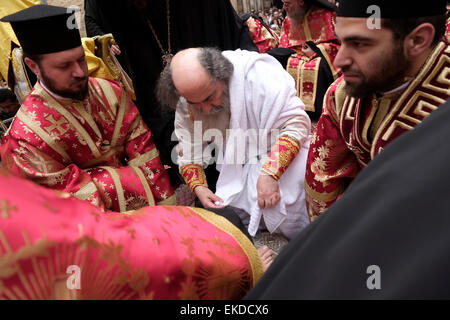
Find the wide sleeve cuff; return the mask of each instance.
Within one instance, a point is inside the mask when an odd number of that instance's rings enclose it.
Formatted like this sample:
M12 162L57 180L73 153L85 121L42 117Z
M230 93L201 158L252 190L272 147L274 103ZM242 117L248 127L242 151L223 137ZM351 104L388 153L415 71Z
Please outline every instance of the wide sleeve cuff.
M262 168L262 173L271 176L278 181L298 154L300 150L300 145L298 141L288 136L281 136L277 141L272 148L271 152Z
M206 177L204 170L202 166L197 164L188 164L186 165L181 167L180 173L185 181L192 192L194 191L195 187L200 186L208 187Z

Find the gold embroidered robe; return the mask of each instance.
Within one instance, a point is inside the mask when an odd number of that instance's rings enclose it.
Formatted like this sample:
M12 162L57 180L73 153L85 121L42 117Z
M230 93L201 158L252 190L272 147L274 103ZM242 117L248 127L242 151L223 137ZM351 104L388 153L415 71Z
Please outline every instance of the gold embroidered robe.
M12 172L50 188L71 193L77 197L108 210L123 212L149 205L162 204L175 204L175 197L167 174L161 163L150 131L143 121L135 105L114 81L89 77L89 97L83 101L56 99L38 82L23 103L7 134L3 138L0 149L3 165Z
M334 65L334 60L337 54L339 47L339 43L334 33L334 29L336 13L326 9L313 6L306 13L301 25L294 25L288 17L284 20L281 33L279 47L292 49L297 52L289 58L286 69L293 77L296 82L297 94L305 104L305 110L313 112L317 110L316 106L322 102L321 98L316 105L316 99L318 92L319 72L319 68L323 59L325 60L332 78L336 79L338 75L339 71ZM303 46L307 42L313 42L321 54L315 53L309 58L302 52ZM325 84L324 92L332 81Z

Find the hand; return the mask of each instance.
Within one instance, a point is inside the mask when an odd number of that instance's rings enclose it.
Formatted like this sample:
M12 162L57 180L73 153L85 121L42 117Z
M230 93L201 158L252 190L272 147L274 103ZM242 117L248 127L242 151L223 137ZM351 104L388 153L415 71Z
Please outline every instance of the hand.
M121 53L121 51L118 45L114 44L113 44L110 49L113 54L116 55L120 55Z
M216 195L208 188L202 186L198 186L194 188L194 192L202 204L204 208L223 208L226 206L220 205L216 205L215 202L219 202L223 203L223 199L222 199Z
M314 54L314 51L306 44L304 44L302 48L302 51L305 56L310 57Z
M281 197L278 182L272 177L268 175L260 175L257 182L257 192L258 206L261 208L269 208L277 204Z
M175 148L176 148L176 151L179 157L182 157L183 156L183 152L182 148L180 144L177 144Z

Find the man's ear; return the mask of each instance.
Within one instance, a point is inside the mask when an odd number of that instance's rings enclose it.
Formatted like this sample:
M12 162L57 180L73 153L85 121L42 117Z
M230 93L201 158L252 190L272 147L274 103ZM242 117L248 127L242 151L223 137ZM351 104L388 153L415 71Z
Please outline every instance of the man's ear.
M38 63L31 59L25 56L24 61L26 64L35 75L39 78L40 78L40 69Z
M435 34L435 30L432 24L428 23L423 23L418 26L411 32L406 36L404 43L404 47L407 55L411 57L415 57L419 56L431 47Z

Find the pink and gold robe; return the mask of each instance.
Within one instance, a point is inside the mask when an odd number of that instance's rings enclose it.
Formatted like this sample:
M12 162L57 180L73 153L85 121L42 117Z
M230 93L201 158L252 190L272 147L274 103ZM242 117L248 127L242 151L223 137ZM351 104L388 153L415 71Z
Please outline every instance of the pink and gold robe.
M167 174L161 163L150 131L143 121L135 105L114 81L89 77L89 97L83 101L56 99L38 82L24 101L8 132L4 137L0 148L3 165L13 173L53 189L68 192L80 199L86 200L104 209L123 212L149 205L162 204L175 204L175 197Z
M187 207L153 206L126 213L104 213L99 208L68 194L47 189L13 175L0 167L0 299L193 299L240 299L251 289L262 274L262 265L254 245L238 229L224 218L205 210Z
M289 48L297 52L289 58L286 69L292 75L296 82L297 94L305 104L305 110L314 112L319 74L319 70L320 62L325 59L335 80L338 76L339 70L334 67L334 60L337 54L339 47L334 31L336 13L327 9L312 6L307 12L301 25L297 26L293 25L291 21L287 16L283 22L280 39L280 48ZM302 47L308 41L312 41L320 50L322 57L315 53L310 57L307 57L302 51Z
M278 36L274 31L270 29L270 27L266 28L261 21L254 17L250 16L246 21L249 31L253 41L257 47L260 53L264 53L279 46L279 40Z
M417 76L411 80L405 89L378 97L374 96L366 99L357 99L346 95L344 91L345 82L342 77L335 81L328 90L324 102L324 109L312 138L308 156L305 181L306 198L310 219L314 220L333 203L338 199L358 172L363 168L392 141L407 131L411 130L442 104L450 97L449 83L450 79L450 46L442 40L433 51Z

